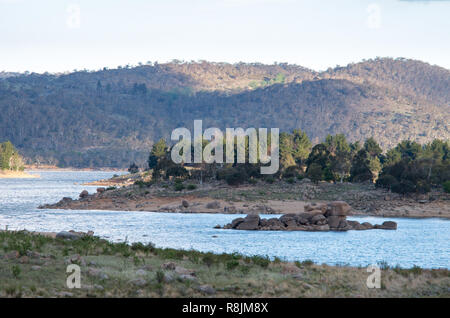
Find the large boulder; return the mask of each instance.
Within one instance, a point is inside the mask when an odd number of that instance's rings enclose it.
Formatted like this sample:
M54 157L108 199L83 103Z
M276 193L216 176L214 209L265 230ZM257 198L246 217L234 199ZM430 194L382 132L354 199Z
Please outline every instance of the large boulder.
M344 216L328 216L327 218L327 222L329 225L331 229L335 229L339 228L341 221L345 221L346 219L346 217Z
M265 219L265 224L264 228L267 230L280 230L284 229L285 226L284 225L278 218L271 218L269 219Z
M72 240L76 240L81 238L81 235L77 234L77 233L65 231L62 231L56 234L56 238L67 239Z
M379 225L375 225L375 228L378 229L395 230L397 229L397 223L392 221L386 221Z
M244 218L236 218L238 219L234 219L231 224L231 228L233 228L233 229L237 228L237 226L243 222L244 222Z
M311 219L311 223L313 224L317 224L322 225L326 223L327 222L325 216L324 216L321 214L318 214L314 215Z
M330 229L329 225L328 224L325 224L321 225L314 225L313 228L314 231L329 231Z
M296 222L297 216L298 215L292 214L286 214L282 216L281 216L279 220L287 227L290 226L296 226L297 224L297 220Z
M79 195L80 198L85 198L89 196L89 194L87 190L83 190Z
M305 212L318 211L322 211L322 213L325 213L327 209L327 205L323 203L309 203L311 204L306 204L304 207Z
M258 214L248 214L244 219L239 225L237 225L236 229L243 230L258 230L260 221L260 218Z
M325 214L327 217L330 216L347 216L351 209L350 205L343 201L332 201L334 202L329 203Z
M362 226L366 229L372 229L373 227L374 226L370 223L368 222L364 222L360 225Z

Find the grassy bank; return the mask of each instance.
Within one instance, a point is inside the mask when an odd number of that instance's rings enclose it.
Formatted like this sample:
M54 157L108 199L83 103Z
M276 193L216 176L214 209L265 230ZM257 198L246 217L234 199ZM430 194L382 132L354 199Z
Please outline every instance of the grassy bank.
M310 261L286 262L277 259L272 261L262 257L247 257L235 254L217 254L169 249L156 248L152 245L113 243L93 237L86 236L78 240L70 241L21 232L4 232L0 233L0 297L7 297L450 297L450 271L443 269L439 270L390 268L382 265L380 289L367 289L366 279L370 275L365 268L319 265L314 264ZM71 263L79 265L81 269L81 289L70 289L66 287L66 267Z

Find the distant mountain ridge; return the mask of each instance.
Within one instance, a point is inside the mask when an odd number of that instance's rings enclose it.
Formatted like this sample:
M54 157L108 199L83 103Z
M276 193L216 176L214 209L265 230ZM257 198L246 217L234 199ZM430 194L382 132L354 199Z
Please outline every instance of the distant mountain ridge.
M450 70L415 60L380 58L320 72L316 72L300 66L287 64L268 65L239 63L235 64L202 62L192 63L167 63L92 72L76 72L62 75L38 74L0 76L0 141L11 140L26 157L38 162L78 167L124 167L132 161L143 163L153 141L162 137L169 139L171 130L179 126L191 127L194 119L204 119L204 127L278 127L283 131L301 128L317 143L328 134L344 133L351 141L375 137L385 149L404 139L413 139L423 143L434 138L450 139Z

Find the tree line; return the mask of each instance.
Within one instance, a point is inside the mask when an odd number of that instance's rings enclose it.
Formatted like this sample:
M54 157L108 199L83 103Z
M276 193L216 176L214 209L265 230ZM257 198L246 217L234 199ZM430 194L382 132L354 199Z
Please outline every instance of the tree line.
M13 145L10 141L5 141L7 142L0 143L0 170L19 171L24 171L24 165L23 160Z

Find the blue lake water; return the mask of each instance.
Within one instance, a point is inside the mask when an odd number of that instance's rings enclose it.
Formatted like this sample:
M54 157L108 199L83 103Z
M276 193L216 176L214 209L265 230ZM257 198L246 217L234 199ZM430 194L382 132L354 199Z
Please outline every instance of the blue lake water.
M212 228L218 224L226 224L240 215L214 214L180 214L145 212L42 210L36 209L39 204L56 202L65 196L76 198L82 189L94 192L97 187L83 186L81 183L110 177L117 172L39 172L41 179L0 179L0 228L21 229L36 231L56 231L72 229L82 231L93 230L95 234L112 241L151 242L157 246L217 252L237 252L248 255L266 255L287 260L312 260L318 263L364 266L384 261L391 265L399 265L406 268L415 265L427 268L450 268L450 221L442 219L415 219L397 218L398 231L376 230L340 232L282 232L221 230ZM387 219L375 217L350 217L349 219L374 223L381 223ZM274 217L273 214L261 217Z

